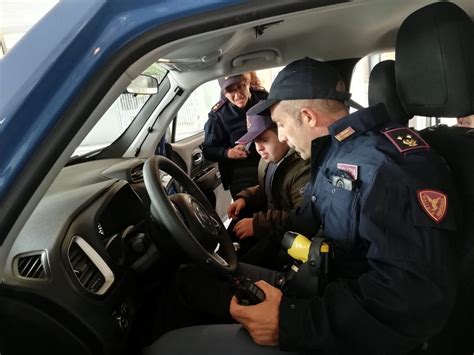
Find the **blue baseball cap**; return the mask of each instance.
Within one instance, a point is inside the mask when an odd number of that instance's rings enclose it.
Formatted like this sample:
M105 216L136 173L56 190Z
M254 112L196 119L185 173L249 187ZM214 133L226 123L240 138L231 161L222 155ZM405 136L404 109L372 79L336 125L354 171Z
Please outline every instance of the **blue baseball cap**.
M247 144L251 142L255 139L266 130L275 125L271 118L269 110L268 110L259 115L251 115L247 114L247 133L235 142L238 144Z
M262 100L248 111L248 114L253 115L259 114L268 109L279 101L286 100L325 99L330 99L343 102L347 100L351 97L350 93L337 90L338 83L343 80L338 72L329 64L307 57L288 64L285 68L281 70L275 79L270 89L269 95L266 100Z

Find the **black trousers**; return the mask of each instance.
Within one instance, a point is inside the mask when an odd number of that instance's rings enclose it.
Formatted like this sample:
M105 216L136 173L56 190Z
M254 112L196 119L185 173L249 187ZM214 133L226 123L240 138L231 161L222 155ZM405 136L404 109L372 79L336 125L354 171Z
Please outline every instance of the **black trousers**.
M195 265L186 265L181 267L178 271L176 279L176 287L177 299L181 304L183 310L187 313L186 317L188 324L181 322L181 326L186 325L224 323L233 323L234 321L229 312L229 307L233 292L230 278L227 278L216 273L212 273ZM244 263L239 263L239 274L247 277L254 282L261 280L265 281L272 285L275 285L281 273L272 270Z
M216 354L235 355L270 355L297 354L292 352L285 352L275 347L262 346L258 345L252 340L247 331L234 321L229 313L230 301L233 295L230 280L193 265L186 265L178 270L177 285L177 301L181 303L181 310L185 312L188 324L181 322L179 326L184 328L176 329L165 334L143 351L144 355ZM274 286L280 274L275 271L239 262L239 273L255 281L263 280Z

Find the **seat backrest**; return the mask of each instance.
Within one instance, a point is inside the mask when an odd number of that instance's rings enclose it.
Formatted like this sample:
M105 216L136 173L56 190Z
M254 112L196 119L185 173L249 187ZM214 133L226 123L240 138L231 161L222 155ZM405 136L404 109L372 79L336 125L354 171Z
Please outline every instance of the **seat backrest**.
M456 5L446 2L439 2L427 6L410 15L401 26L397 37L395 69L397 90L402 103L409 114L433 117L459 117L474 113L474 25L465 12ZM459 240L457 244L462 246L460 253L463 259L458 294L453 311L442 333L429 340L421 353L426 354L471 354L474 348L474 327L472 323L474 312L474 166L474 137L467 128L445 126L421 131L421 135L427 140L430 145L442 155L452 172L461 202L460 209L463 219L459 227Z
M377 64L372 70L369 77L368 94L368 98L369 106L372 106L381 103L385 104L392 121L399 123L406 126L413 115L408 114L400 101L397 90L395 75L395 62L392 60L386 60Z

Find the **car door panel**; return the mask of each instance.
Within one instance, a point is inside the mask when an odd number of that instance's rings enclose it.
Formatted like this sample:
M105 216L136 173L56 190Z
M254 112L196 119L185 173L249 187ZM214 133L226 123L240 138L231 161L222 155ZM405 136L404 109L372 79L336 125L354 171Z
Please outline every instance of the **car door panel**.
M206 195L210 201L216 208L217 212L221 218L225 219L227 207L231 202L231 197L229 192L223 189L220 173L216 162L212 162L205 159L202 150L202 144L204 140L204 132L201 133L175 143L167 144L166 155L186 171L193 180L201 189Z

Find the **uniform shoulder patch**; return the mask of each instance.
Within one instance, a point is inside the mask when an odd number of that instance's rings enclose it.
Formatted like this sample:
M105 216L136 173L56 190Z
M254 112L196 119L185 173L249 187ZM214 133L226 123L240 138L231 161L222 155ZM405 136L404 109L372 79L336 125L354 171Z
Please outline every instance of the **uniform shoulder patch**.
M225 104L226 100L222 99L220 100L212 107L212 111L215 112L216 112Z
M417 190L417 196L418 200L424 211L431 219L437 223L440 223L445 217L447 212L448 206L448 197L445 193L435 190L426 189L422 190Z
M400 153L404 153L411 152L418 150L426 150L430 148L427 142L422 138L414 131L406 127L395 128L386 130L382 132L390 141L397 149Z

